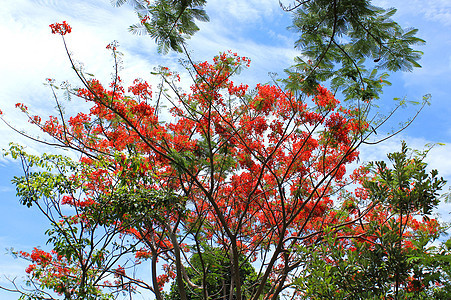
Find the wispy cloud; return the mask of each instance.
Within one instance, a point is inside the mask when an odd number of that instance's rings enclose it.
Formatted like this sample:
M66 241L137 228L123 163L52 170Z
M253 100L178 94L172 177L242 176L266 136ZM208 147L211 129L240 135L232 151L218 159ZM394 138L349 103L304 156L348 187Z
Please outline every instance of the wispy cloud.
M281 12L277 1L269 0L246 0L248 1L232 0L227 1L219 0L209 0L207 6L207 11L217 15L222 21L245 23L257 23L269 18L270 19L276 14L280 14Z
M399 0L395 1L383 0L374 0L373 4L384 8L388 8L393 7L397 8L398 12L395 16L395 18L404 18L407 20L413 20L412 16L419 16L425 19L430 21L437 22L445 26L451 26L451 2L447 0L430 0L426 1L420 0Z

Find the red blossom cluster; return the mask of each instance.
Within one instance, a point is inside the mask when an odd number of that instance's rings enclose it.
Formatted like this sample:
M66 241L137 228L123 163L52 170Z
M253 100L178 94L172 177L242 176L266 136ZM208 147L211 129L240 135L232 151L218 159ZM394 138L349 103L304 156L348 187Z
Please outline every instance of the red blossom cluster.
M22 103L17 103L16 102L15 107L20 109L24 112L28 111L28 107L26 106Z
M127 91L131 92L141 100L147 99L151 99L152 95L151 87L150 86L147 82L142 80L143 79L135 79L133 83L134 85L129 87Z
M144 250L140 250L135 253L135 258L138 259L148 259L151 255L148 251Z
M106 46L106 49L115 51L116 49L117 51L118 43L117 41L114 41L110 43Z
M34 248L31 253L19 251L18 255L23 258L30 261L31 263L25 270L32 278L37 279L43 284L53 289L59 295L75 290L77 282L80 280L75 277L74 271L77 270L70 265L66 258L56 253L56 251L47 252L38 248Z
M48 26L52 29L52 34L59 34L63 36L67 34L67 33L71 33L72 29L70 25L68 25L66 21L61 22L63 23L55 23Z
M147 22L150 18L150 17L146 15L147 16L144 16L141 20L141 24L143 24Z
M327 109L335 109L336 105L340 103L332 94L332 93L325 88L319 85L317 88L317 93L312 100L316 103L315 104L322 108Z

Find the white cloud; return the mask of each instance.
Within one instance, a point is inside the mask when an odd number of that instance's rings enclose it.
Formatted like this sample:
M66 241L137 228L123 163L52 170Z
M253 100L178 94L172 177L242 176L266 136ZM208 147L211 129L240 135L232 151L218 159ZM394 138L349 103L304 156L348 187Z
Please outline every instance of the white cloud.
M451 2L448 0L430 0L426 1L422 0L399 0L395 1L379 0L373 1L374 5L384 8L394 7L399 10L395 16L395 19L402 18L407 21L412 20L412 16L419 16L423 17L428 20L440 23L446 26L451 26Z
M12 186L0 186L0 193L9 192L13 192L14 190Z
M409 11L413 12L416 10L422 12L427 19L443 24L447 26L451 26L451 2L447 0L436 0L422 1L416 0L411 2L410 6L412 9ZM415 7L419 8L419 10L415 9L414 8Z
M231 0L227 1L221 0L209 0L206 9L209 14L211 13L218 14L219 18L223 20L231 20L232 22L247 23L252 23L259 22L273 15L281 12L277 1L269 0L249 0L245 1L239 0Z
M387 154L393 152L399 152L401 149L401 141L405 141L407 146L412 149L419 150L419 151L426 150L432 147L425 159L425 162L428 163L428 169L438 169L440 176L451 179L451 161L449 158L449 153L451 153L451 144L437 144L436 142L421 138L399 134L379 144L373 145L364 145L361 149L361 160L366 162L380 160L387 160Z
M229 50L236 51L239 55L249 57L251 60L250 70L243 71L243 77L246 77L246 83L255 85L258 82L265 82L269 81L268 72L276 71L281 72L285 68L289 67L293 62L293 58L299 53L290 47L265 45L254 41L248 41L245 43L225 37L218 36L214 39L208 38L208 34L200 34L193 39L193 45L203 45L201 46L193 46L194 50L193 55L201 60L209 60L220 52Z

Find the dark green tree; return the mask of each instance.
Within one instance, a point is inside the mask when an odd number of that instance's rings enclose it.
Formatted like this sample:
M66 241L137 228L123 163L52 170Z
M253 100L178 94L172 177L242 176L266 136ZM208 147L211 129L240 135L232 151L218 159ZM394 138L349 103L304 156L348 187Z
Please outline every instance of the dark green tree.
M418 61L423 53L411 47L425 42L416 36L418 30L413 28L403 29L398 23L391 19L396 12L395 8L385 9L373 6L370 0L312 0L302 1L298 0L294 6L284 8L293 13L293 25L290 27L301 35L294 46L302 51L302 55L298 57L290 73L294 80L290 82L295 85L302 78L301 87L309 91L318 82L330 80L333 89L342 91L347 99L351 99L367 101L377 97L381 91L382 84L390 84L386 80L387 74L378 74L378 70L399 71L410 71L414 67L420 67Z
M190 259L190 266L186 267L187 278L185 280L185 288L187 292L187 300L214 299L235 299L234 294L234 286L232 273L233 269L229 254L224 252L223 248L213 248L203 244L204 251L195 253ZM239 260L240 266L240 277L242 285L244 299L250 298L254 293L258 285L258 275L248 258L242 253ZM164 300L177 300L181 299L179 293L177 284L174 282L171 286L170 292L165 296ZM269 291L271 286L269 281L264 294ZM206 287L205 289L199 288L202 286Z

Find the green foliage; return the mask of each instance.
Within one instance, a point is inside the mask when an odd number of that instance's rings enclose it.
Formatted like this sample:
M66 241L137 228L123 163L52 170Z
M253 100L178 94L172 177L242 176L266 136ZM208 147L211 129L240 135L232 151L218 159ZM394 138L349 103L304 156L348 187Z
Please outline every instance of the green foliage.
M443 178L438 178L438 174L437 170L432 170L428 176L426 169L427 165L423 160L428 151L422 152L415 152L413 158L409 156L407 145L403 141L401 152L388 154L388 158L393 165L393 169L389 169L385 162L381 161L370 164L376 174L373 180L368 181L363 185L371 191L371 199L380 202L389 207L397 214L407 214L416 211L421 211L422 214L427 215L431 214L433 208L437 206L440 200L438 192L442 189L446 182Z
M196 20L205 22L210 21L203 7L206 3L206 0L156 0L152 2L148 1L135 0L131 1L123 0L117 0L116 5L120 6L126 2L130 2L134 5L141 22L130 27L131 32L137 34L147 34L155 40L158 46L158 51L166 54L170 50L181 52L183 51L182 46L187 39L196 33L199 29L195 22Z
M11 181L16 185L17 195L21 200L22 204L30 207L42 198L53 198L62 194L71 194L77 190L80 186L76 180L70 180L65 174L71 175L78 170L78 164L67 157L59 155L45 154L38 156L27 154L21 146L12 143L9 150L3 154L12 156L12 158L21 160L26 176L16 177ZM40 170L36 172L31 171L32 168L37 168Z
M214 299L231 299L232 275L232 263L228 254L224 253L224 249L211 247L204 243L202 243L203 252L194 253L190 259L190 266L186 270L191 286L185 282L185 288L187 291L187 299L191 300ZM243 295L245 299L249 299L255 291L258 276L254 268L247 258L243 254L239 256L240 270L240 276L242 283ZM171 286L170 292L165 295L164 300L177 300L181 299L178 290L178 285L174 282ZM269 281L265 289L268 292L270 287ZM205 290L197 288L195 286L205 286Z
M324 80L331 80L332 89L342 90L347 99L366 100L377 98L381 91L382 85L389 84L386 73L378 74L378 70L399 71L410 71L415 67L420 67L418 61L423 53L411 47L425 42L416 36L418 29L402 29L400 25L391 19L395 13L396 9L384 9L373 6L369 0L313 0L300 2L295 8L288 9L294 12L292 29L300 33L300 37L296 42L296 47L302 50L302 56L298 57L289 74L298 73L302 80L298 87L308 92L314 90L313 86ZM292 77L288 82L292 85L296 80ZM366 59L372 59L371 63Z
M346 241L342 240L342 236L351 233L345 229L343 233L332 232L325 236L321 244L314 247L299 247L298 254L305 262L303 272L296 281L296 285L306 299L387 299L387 297L395 299L448 299L450 294L450 240L437 247L432 244L446 230L428 217L439 202L439 192L446 182L437 176L437 171L426 172L427 164L423 162L427 152L411 151L404 142L400 152L387 154L392 167L381 161L368 164L374 175L363 182L369 194L367 199L374 207L371 213L363 216L354 229L361 233ZM423 217L423 222L419 221L419 217Z
M19 291L22 295L20 299L50 299L46 290L52 290L68 299L113 299L118 290L115 284L105 285L104 283L114 272L119 258L123 255L136 250L137 241L124 241L119 237L130 225L129 216L135 214L133 222L142 221L145 213L147 218L158 216L158 210L154 207L167 205L161 196L154 194L151 201L152 205L142 203L146 193L145 189L134 190L129 188L136 177L126 175L136 169L130 161L125 162L130 169L124 168L123 176L113 186L111 193L105 194L105 190L95 194L89 193L85 175L92 174L105 166L100 156L96 164L90 166L61 155L53 155L45 154L38 156L26 153L23 147L11 143L9 150L3 153L21 161L24 171L24 176L14 178L12 182L16 185L17 195L23 205L37 207L48 220L51 227L45 233L48 237L47 244L51 245L52 251L48 253L35 247L31 255L21 251L11 253L30 262L26 284L35 288L28 291ZM117 159L122 161L121 155L117 155ZM105 290L109 287L110 291Z

